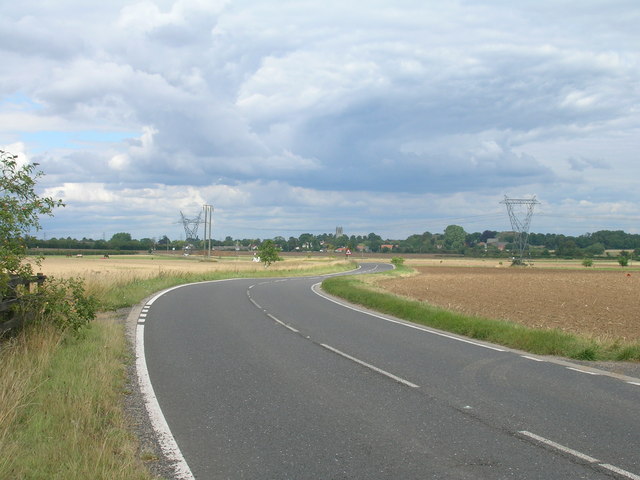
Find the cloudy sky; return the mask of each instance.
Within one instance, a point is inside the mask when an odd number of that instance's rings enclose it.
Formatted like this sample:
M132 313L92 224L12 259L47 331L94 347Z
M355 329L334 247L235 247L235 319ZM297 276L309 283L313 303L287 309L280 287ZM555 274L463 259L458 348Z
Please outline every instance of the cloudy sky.
M270 0L42 1L0 2L0 148L20 155L21 161L38 162L46 175L40 183L40 193L63 199L67 206L45 221L39 237L109 238L121 230L139 237L184 237L179 212L194 218L206 202L214 206L213 237L264 238L336 231L340 225L348 235L375 232L386 238L404 238L412 233L441 232L451 223L472 231L511 229L503 197L539 199L530 230L577 235L606 228L640 233L640 4L635 0L440 1L430 0Z

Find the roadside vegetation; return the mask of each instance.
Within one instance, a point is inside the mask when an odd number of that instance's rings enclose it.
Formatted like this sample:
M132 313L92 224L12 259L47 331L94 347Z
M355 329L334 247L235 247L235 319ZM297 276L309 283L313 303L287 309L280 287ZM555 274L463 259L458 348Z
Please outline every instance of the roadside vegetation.
M389 293L375 286L373 280L374 276L350 276L328 278L322 284L323 289L329 293L365 307L415 323L439 329L471 338L494 343L536 354L560 356L578 360L640 361L640 342L626 342L592 338L568 333L555 329L535 329L509 322L470 316L452 312L432 306L425 302L414 300ZM411 275L411 269L403 266L401 262L394 262L398 268L392 272L378 275Z

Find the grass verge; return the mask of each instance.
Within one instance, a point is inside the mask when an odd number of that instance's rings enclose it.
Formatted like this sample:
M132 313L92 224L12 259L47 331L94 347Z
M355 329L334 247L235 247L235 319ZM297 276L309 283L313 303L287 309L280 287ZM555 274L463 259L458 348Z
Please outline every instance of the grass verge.
M53 328L38 327L25 331L3 348L0 388L3 393L1 410L4 414L0 420L0 478L81 480L88 479L133 479L148 480L152 478L138 456L136 441L128 428L121 406L127 351L122 325L112 322L96 321L83 331L80 337L66 336Z
M97 479L149 480L153 478L142 460L138 442L128 425L122 406L126 377L126 366L131 360L124 332L125 326L112 320L95 320L77 336L62 333L51 326L38 326L25 330L15 337L0 344L0 475L0 479L55 479L74 480ZM235 277L264 277L324 274L347 270L354 267L350 262L339 265L325 265L314 269L268 270L257 272L217 272L201 273L159 272L154 277L112 276L99 282L87 281L87 291L97 297L103 310L112 310L133 305L155 292L179 284Z
M404 298L384 291L368 283L366 278L352 277L335 277L324 280L322 288L329 293L338 296L356 304L412 322L476 339L494 343L540 355L555 355L580 360L591 360L640 361L640 343L625 343L617 341L605 341L582 337L557 330L546 330L530 328L509 322L484 318L467 316L432 306L424 302ZM402 274L404 269L400 269L394 274Z

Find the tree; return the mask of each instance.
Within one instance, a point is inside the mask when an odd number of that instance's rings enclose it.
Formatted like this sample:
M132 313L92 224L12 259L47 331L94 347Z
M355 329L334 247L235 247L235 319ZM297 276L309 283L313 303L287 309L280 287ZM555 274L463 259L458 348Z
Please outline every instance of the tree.
M110 240L112 242L128 242L132 241L132 238L130 233L129 233L124 232L114 233Z
M309 233L304 233L299 236L298 242L302 250L316 250L317 241L314 235Z
M379 251L383 241L382 239L383 238L378 235L372 232L373 233L369 233L366 239L365 243L372 252L377 252Z
M258 249L258 256L263 263L266 269L268 267L273 263L283 259L278 255L278 250L272 240L265 240Z
M580 251L576 243L573 239L566 239L561 241L556 251L556 256L569 257L580 256Z
M158 241L157 243L158 245L169 246L171 242L169 238L165 235L163 235Z
M496 238L498 231L484 230L480 236L479 240L480 242L484 242L486 243L489 238Z
M447 250L454 250L462 253L463 249L464 251L466 236L467 234L461 226L454 225L450 225L445 228L444 234L444 245Z
M597 242L586 247L584 249L585 254L590 255L601 255L604 253L605 249L603 245L601 243Z
M40 230L39 217L43 215L51 216L54 208L64 206L61 200L55 200L49 197L40 197L35 193L36 180L44 174L36 170L37 164L27 164L20 167L17 162L17 156L4 151L0 150L0 167L2 171L2 177L0 181L0 271L4 285L9 275L29 276L33 275L32 264L24 262L27 252L25 240L28 233L33 230ZM35 264L39 265L40 261L36 260Z
M628 266L631 255L628 251L622 250L624 251L620 251L617 260L620 266L624 267Z

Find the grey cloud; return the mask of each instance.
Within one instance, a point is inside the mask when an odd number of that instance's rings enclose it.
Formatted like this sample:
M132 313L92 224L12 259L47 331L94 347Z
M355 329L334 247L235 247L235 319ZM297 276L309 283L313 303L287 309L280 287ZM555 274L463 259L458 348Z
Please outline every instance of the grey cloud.
M571 157L567 159L567 160L572 170L581 172L586 170L590 168L595 169L603 169L607 170L611 169L611 165L606 161L602 159L591 159L583 157Z
M31 40L13 28L2 44L7 54L0 94L21 92L46 106L36 114L42 119L64 118L69 124L89 129L109 128L140 132L140 137L84 151L48 151L42 163L50 169L48 182L102 182L108 185L188 185L204 189L216 182L232 186L257 182L275 182L326 194L337 191L420 196L428 191L440 194L489 195L511 190L536 191L555 200L600 191L588 176L576 174L596 168L614 170L622 160L597 160L599 153L584 155L586 140L598 143L600 153L620 128L628 138L638 123L640 65L636 50L640 9L632 2L552 2L516 4L500 1L443 3L402 0L394 3L374 0L363 9L348 2L196 2L169 1L103 3L94 11L80 2L57 2L58 8L26 3L0 7L9 23L19 21L33 28ZM280 215L296 217L292 201L268 188L249 198L257 204L279 202ZM637 142L629 141L615 151L628 165L637 150ZM542 155L533 153L535 143L549 145ZM74 13L67 30L59 30L72 9ZM152 130L152 142L145 144L142 137ZM546 158L547 153L560 160L553 164Z

